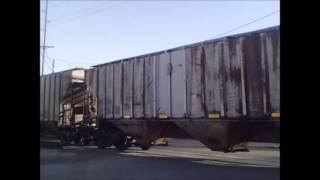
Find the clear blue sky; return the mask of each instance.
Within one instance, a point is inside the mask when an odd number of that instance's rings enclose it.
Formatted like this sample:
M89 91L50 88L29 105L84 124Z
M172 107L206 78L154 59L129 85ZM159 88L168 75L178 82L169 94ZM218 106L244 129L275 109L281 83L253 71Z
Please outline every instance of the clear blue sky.
M214 38L215 36L264 16L280 9L279 1L176 1L135 1L131 2L127 1L49 1L48 16L49 22L47 26L47 45L56 46L47 50L47 54L45 68L45 74L51 72L50 64L55 57L55 72L76 67L82 67L87 68L91 66L133 56L159 51ZM281 24L279 12L275 14L242 28L232 32L226 35L236 34L264 28ZM41 1L41 28L43 28L44 15L45 1ZM43 31L40 32L42 46Z

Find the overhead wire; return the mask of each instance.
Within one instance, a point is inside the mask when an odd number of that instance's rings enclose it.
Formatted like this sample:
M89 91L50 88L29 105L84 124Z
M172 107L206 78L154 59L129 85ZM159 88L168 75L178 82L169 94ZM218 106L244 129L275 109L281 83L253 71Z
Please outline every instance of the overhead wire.
M46 61L46 58L44 58L45 65L46 64L48 65L46 66L49 71L52 69L52 65Z
M111 9L121 4L128 3L126 2L119 2L121 3L110 5L112 6L103 7L105 6L101 7L100 7L91 12L81 15L78 16L63 22L57 23L52 22L51 24L55 27L56 27L63 24L75 21L80 19L81 18L92 15L93 14L95 14L101 12L102 10Z
M50 8L56 7L66 3L66 2L70 2L68 1L63 2L65 3L59 2L58 4L58 1L55 1L56 4L53 4Z
M63 63L73 64L86 65L90 65L98 62L85 63L83 62L78 62L66 60L58 58L55 58L56 61L65 62Z
M100 4L89 8L87 7L88 8L84 8L75 12L74 12L67 14L61 16L57 18L55 18L51 21L55 22L59 22L60 19L66 19L66 18L68 19L70 17L79 16L79 14L82 14L86 12L89 12L98 8L99 9L102 7L100 6L104 6ZM107 4L103 4L105 5Z
M216 37L222 36L234 31L242 28L249 25L261 20L266 18L270 16L279 12L281 10L278 10L274 11L268 14L258 18L245 24L238 26L223 33L217 35L212 38L218 38Z

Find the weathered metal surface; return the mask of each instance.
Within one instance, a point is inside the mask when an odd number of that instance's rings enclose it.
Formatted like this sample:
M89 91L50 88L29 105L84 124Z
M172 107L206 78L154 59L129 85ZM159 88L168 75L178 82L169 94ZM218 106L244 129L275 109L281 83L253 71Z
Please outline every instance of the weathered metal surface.
M105 94L106 90L106 75L105 66L103 66L98 68L98 95L99 99L98 104L98 116L105 117L105 113L106 107L105 108L106 103L105 102L106 98Z
M160 52L151 56L142 56L104 65L88 71L87 82L93 93L99 92L98 97L100 115L109 119L126 117L135 118L158 118L161 114L173 119L213 117L217 118L260 119L270 117L272 113L280 111L280 71L279 34L278 29L270 29L269 31L259 32L226 38L215 41L208 41L183 48L174 49L167 52ZM57 86L53 92L50 87L58 83L56 75L56 81L44 83L42 88L48 87L40 102L46 105L41 110L41 116L48 118L55 119L52 115L56 111L50 112L52 104L56 104ZM67 72L61 72L60 99L62 94L69 84ZM51 94L55 93L51 103L50 98L45 95L49 89Z
M184 130L193 137L198 139L212 149L219 150L224 150L233 144L244 140L253 139L257 140L274 139L279 135L266 134L267 131L279 131L273 125L265 130L266 124L259 125L259 130L254 129L259 124L249 122L258 121L263 123L272 122L274 118L280 119L280 37L278 28L266 30L207 41L170 50L110 63L99 66L87 71L86 81L93 94L98 97L99 106L98 111L99 115L110 120L121 124L124 120L118 120L130 118L133 124L137 122L134 126L128 125L120 128L138 136L143 136L140 141L147 142L153 136L171 135L175 128ZM41 120L56 119L51 115L56 113L56 108L51 113L49 118L52 104L56 104L57 99L61 100L70 83L71 73L67 71L56 74L55 82L51 82L49 75L41 78L41 97L39 102L43 105L40 110ZM228 125L229 122L242 122L247 125ZM171 127L166 133L161 132ZM156 123L166 122L160 126ZM157 121L160 119L168 119L165 121ZM49 97L53 92L54 98ZM56 87L60 83L60 88Z
M194 45L150 55L107 64L88 71L86 78L87 84L98 97L99 107L98 111L101 116L107 118L125 132L135 137L139 143L147 145L152 139L167 136L184 136L188 135L199 140L212 150L227 151L239 142L252 141L264 141L274 142L279 140L279 121L273 121L271 115L276 113L280 114L280 66L279 33L278 29L273 29L268 32L257 32L243 36L236 36ZM56 100L62 97L70 82L71 72L62 72L58 74L43 77L41 88L43 98L39 102L44 105L41 110L40 117L44 116L43 120L56 120ZM131 118L135 120L128 120L128 124L123 124L124 120L115 119ZM157 121L161 117L165 117L168 121ZM250 119L255 121L245 121Z
M127 118L131 118L133 115L133 63L134 61L132 60L130 61L124 61L123 64L123 94L122 92L123 100L123 117Z
M55 110L55 74L51 74L53 75L50 75L50 86L51 88L49 96L50 95L49 113L49 121L53 121L55 120L54 116Z
M264 52L263 56L265 60L266 71L268 76L267 75L267 80L268 80L266 84L268 88L268 92L269 106L269 115L273 112L280 112L280 58L280 40L279 33L274 31L272 32L262 33L261 35L262 41L262 45Z
M208 114L211 114L216 113L220 115L224 115L223 94L223 78L222 74L224 71L223 66L223 49L222 42L218 42L214 43L210 43L210 44L204 46L205 54L205 74L205 91L206 109Z
M242 113L242 103L241 99L242 95L241 88L241 68L239 50L239 43L238 39L232 39L226 38L224 41L224 48L223 46L224 52L224 57L223 61L225 77L224 78L224 97L225 117L240 117Z
M144 70L145 68L144 83L144 114L146 118L149 118L156 117L156 71L155 64L156 66L155 60L156 62L156 56L152 56L150 57L146 57L145 59L145 63Z
M60 101L63 101L61 100L65 97L63 97L66 93L69 86L71 82L71 75L69 71L64 71L66 72L62 72L61 75L61 85L60 92L61 96L60 97Z
M133 97L133 104L134 114L134 118L143 118L144 116L144 77L145 79L144 72L144 58L141 58L134 61L134 76L133 74L134 79L133 84L134 82Z
M156 100L157 106L157 114L160 115L165 115L169 117L171 116L171 94L170 89L171 73L170 54L168 53L164 53L157 56L160 59L156 60L157 78L156 82L157 82L156 88L157 96L157 102Z
M54 117L53 121L58 121L59 117L59 113L60 103L59 98L60 100L60 86L61 80L60 76L62 75L58 74L55 74L55 86L54 101Z
M186 49L186 63L187 69L186 73L187 85L187 106L190 118L195 118L204 117L205 115L204 106L204 102L203 75L203 53L202 48L203 47L199 46L198 47L190 48Z
M40 80L40 121L46 121L48 124L48 121L57 121L59 117L59 109L60 109L59 105L69 86L72 81L72 72L74 77L80 79L84 79L84 77L85 73L83 69L71 69L73 70L69 70L46 75L41 77ZM96 86L92 86L90 87L94 87Z
M261 50L260 35L256 34L243 39L242 44L243 57L244 63L246 88L247 106L247 112L249 117L264 117L263 92L266 87L262 85L264 80L262 76L263 74L262 67L261 54Z
M105 77L106 83L106 106L106 118L113 118L113 65L111 64L107 65L106 66L106 79Z
M90 89L90 91L94 97L97 97L97 78L98 68L94 68L96 69L90 69L86 71L86 82L88 86Z
M123 81L122 78L122 62L118 63L116 63L112 66L114 66L114 71L113 78L114 76L113 83L114 88L113 93L113 106L114 118L122 118L122 91L123 93L122 86ZM99 99L100 101L100 98Z
M50 88L51 90L50 83L51 85L50 80L50 76L45 76L45 89L44 102L45 100L44 108L44 112L43 117L44 115L43 119L44 121L48 121L49 119L49 112L50 108L49 110L50 100Z
M43 121L44 115L44 106L45 100L44 102L45 94L45 78L43 75L40 79L40 121Z
M186 89L185 68L185 51L183 48L182 50L174 51L170 53L171 57L172 72L171 77L171 93L172 93L171 97L172 113L172 117L177 118L187 117L186 116Z

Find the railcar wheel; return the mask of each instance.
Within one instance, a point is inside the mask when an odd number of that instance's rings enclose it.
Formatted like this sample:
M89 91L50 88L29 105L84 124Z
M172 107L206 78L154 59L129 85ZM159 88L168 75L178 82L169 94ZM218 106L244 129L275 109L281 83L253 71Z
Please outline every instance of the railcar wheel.
M87 146L87 144L88 146L91 140L90 139L86 137L82 137L80 141L81 143L81 145Z
M151 146L141 145L140 146L142 150L148 150L150 147Z
M100 149L105 149L106 147L105 143L104 145L99 139L98 142L96 142L97 147Z
M71 136L70 132L66 131L67 130L63 130L60 132L60 136L59 136L61 148L63 148L63 146L66 146L71 144Z
M110 147L112 144L110 136L105 133L105 131L98 131L96 134L95 140L95 144L99 147L97 148L104 149L107 147Z
M127 137L127 140L125 145L127 148L132 146L133 144L133 138L131 137Z
M114 144L117 150L123 151L123 150L127 149L127 137L122 133L116 133L114 138Z

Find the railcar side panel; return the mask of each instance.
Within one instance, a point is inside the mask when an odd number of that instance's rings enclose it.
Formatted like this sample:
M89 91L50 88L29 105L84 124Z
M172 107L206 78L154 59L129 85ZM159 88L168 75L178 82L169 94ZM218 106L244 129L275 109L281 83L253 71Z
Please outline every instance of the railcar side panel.
M123 117L126 118L131 118L133 115L133 66L134 60L130 60L128 61L124 61L123 64L123 81L122 79L123 85L123 91L122 95L123 101Z
M145 71L144 82L144 100L144 114L146 118L155 118L156 116L156 70L156 56L152 56L150 57L146 57L145 59L145 63L144 67Z
M144 72L144 58L139 58L133 62L134 64L134 73L133 78L134 76L134 82L133 80L134 85L133 94L134 92L133 100L134 118L143 118L144 116L144 77L145 79Z
M106 66L106 79L105 77L106 83L106 114L106 118L109 119L113 118L113 72L113 64L109 64L107 65Z
M171 71L170 54L168 53L163 53L159 55L157 55L159 59L157 60L156 61L157 78L156 82L157 82L156 88L157 96L157 112L158 116L165 116L170 117L171 115L171 102L170 104L171 96L171 92L170 88L171 80Z
M114 75L113 85L114 89L113 98L114 98L113 103L113 108L114 118L119 119L117 118L122 118L122 94L123 90L122 89L122 62L118 62L118 63L113 64L114 68L114 72L113 77Z
M185 50L183 49L181 50L173 51L170 53L171 57L172 72L171 77L172 82L171 83L171 93L172 93L171 97L172 113L172 117L177 118L181 118L186 117L186 89L185 68Z

